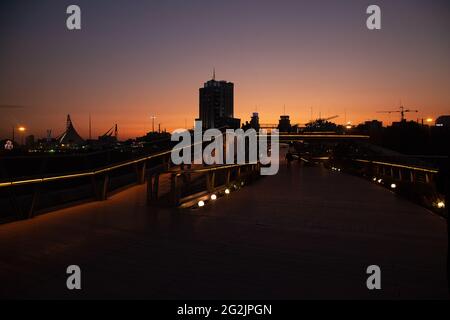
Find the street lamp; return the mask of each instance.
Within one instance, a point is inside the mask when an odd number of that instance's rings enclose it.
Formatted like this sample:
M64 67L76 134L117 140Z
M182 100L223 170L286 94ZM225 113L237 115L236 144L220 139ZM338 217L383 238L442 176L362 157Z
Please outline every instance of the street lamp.
M151 116L152 122L152 132L154 133L155 132L154 127L154 122L156 118L155 116Z
M20 126L19 125L18 130L21 134L21 145L24 145L24 133L25 135L26 128L22 126Z

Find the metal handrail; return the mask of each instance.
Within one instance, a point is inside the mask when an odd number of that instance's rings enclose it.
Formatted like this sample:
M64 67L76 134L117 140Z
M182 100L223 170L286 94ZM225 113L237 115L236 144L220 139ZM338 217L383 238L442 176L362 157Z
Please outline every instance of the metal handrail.
M379 161L375 161L360 159L353 159L353 161L367 163L381 165L389 166L399 168L412 170L417 171L427 172L436 174L440 171L439 170L432 168L415 167L413 166L405 165L394 163L383 162Z
M286 138L304 138L302 139L311 138L327 138L346 139L368 139L371 137L367 135L356 135L336 134L279 134L280 139L281 138L285 137Z
M44 177L19 180L15 180L6 182L0 182L0 188L18 185L23 185L40 183L54 181L85 177L93 176L131 165L142 162L169 154L173 151L169 150L147 156L137 159L126 161L122 163L111 165L95 170L83 171L75 173L62 175L56 175Z
M82 171L80 172L70 174L56 175L44 177L24 179L20 180L15 180L4 182L0 182L0 188L21 185L35 184L39 183L85 177L93 176L114 170L119 168L124 167L156 158L169 154L174 151L178 151L187 148L185 147L181 147L161 152L140 158L113 165L107 166L97 170ZM358 135L300 135L282 134L278 137L290 137L305 138L309 137L326 138L368 138L368 136ZM196 142L188 147L191 147L197 144ZM196 169L199 170L213 170L211 169ZM239 166L238 164L233 166Z
M148 160L157 158L171 153L174 151L178 151L198 145L203 143L203 141L194 143L188 146L180 147L160 152L147 156L132 160L129 160L122 163L111 165L97 169L99 170L82 171L75 173L63 175L56 175L43 177L9 181L7 182L0 182L0 188L4 187L8 187L17 185L21 185L41 183L45 182L63 180L76 178L93 176L114 170L123 167L143 162Z
M184 173L201 173L205 172L218 171L233 168L247 166L252 165L256 165L259 163L257 162L253 163L237 164L233 164L217 165L208 167L204 167L196 169L184 169L181 171L168 170L167 173L179 174Z

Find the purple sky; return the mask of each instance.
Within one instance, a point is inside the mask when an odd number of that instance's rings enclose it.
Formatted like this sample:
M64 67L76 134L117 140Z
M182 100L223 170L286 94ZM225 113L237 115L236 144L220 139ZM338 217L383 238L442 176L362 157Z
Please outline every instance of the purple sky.
M121 137L134 137L152 129L150 116L155 115L162 127L171 130L189 125L198 114L198 88L211 77L212 69L216 68L217 78L235 82L235 115L246 121L257 107L263 123L275 123L282 112L284 104L294 123L306 123L313 116L339 115L337 122L351 121L355 123L375 118L388 122L397 120L398 116L378 114L377 110L396 109L400 104L421 110L419 114L410 115L409 119L426 118L450 113L450 6L447 1L306 1L222 0L146 1L142 0L32 1L15 0L0 2L0 138L9 136L13 125L25 125L28 131L42 138L49 127L56 135L64 130L66 113L70 113L79 132L87 137L88 117L92 113L94 137L107 131L114 123L118 123ZM66 30L66 6L77 3L82 9L82 31ZM368 4L378 4L382 10L382 31L369 31L365 25Z

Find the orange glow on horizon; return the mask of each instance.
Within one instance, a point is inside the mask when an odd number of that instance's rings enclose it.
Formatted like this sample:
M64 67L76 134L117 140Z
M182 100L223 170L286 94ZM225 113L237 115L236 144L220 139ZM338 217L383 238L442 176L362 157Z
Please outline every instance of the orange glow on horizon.
M350 119L352 126L375 119L383 122L383 127L400 120L399 106L420 112L405 114L406 120L432 124L427 120L450 114L450 59L450 46L442 38L450 25L447 12L440 1L432 2L423 1L411 5L406 1L384 1L383 31L372 31L365 28L365 7L356 0L325 4L320 1L248 1L216 2L206 1L180 1L176 6L169 1L133 1L133 5L105 6L99 1L85 1L84 8L90 15L90 25L83 32L69 33L53 27L61 22L58 6L49 1L39 15L35 13L33 1L11 6L11 19L4 20L7 30L2 41L0 85L0 139L9 138L20 123L27 126L21 134L34 135L36 139L45 138L49 129L53 139L65 131L66 115L70 114L77 132L84 138L101 136L117 123L119 140L139 137L159 128L170 132L180 128L192 128L199 111L199 88L212 77L234 83L234 117L241 119L241 123L249 121L253 112L258 112L261 124L277 124L281 114L290 115L291 124L303 125L311 120L339 115L330 121L345 126ZM377 111L396 111L391 115ZM201 10L203 3L211 10ZM90 127L89 114L93 117Z

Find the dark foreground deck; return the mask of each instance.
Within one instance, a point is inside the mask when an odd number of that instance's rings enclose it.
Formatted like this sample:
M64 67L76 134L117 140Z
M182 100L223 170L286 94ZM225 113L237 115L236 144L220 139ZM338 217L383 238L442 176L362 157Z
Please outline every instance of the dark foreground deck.
M31 220L0 225L0 296L4 298L184 298L194 299L285 298L447 298L445 266L446 258L446 225L443 219L418 206L398 198L389 191L358 178L315 167L300 167L295 165L290 168L283 166L277 176L262 178L252 185L199 210L182 211L147 207L145 203L145 186L137 186L115 195L105 202L89 203L43 215ZM382 272L382 291L369 291L366 287L366 267L373 264L380 265ZM66 266L78 264L82 270L82 291L66 290Z

